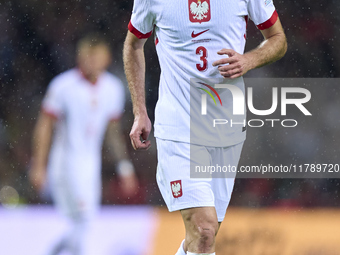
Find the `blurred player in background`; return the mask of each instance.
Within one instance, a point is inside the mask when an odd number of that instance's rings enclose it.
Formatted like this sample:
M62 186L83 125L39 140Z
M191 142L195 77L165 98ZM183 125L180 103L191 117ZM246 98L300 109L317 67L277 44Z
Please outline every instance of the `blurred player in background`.
M191 113L190 98L195 95L190 92L190 78L196 78L208 83L208 79L219 80L215 83L229 84L235 86L244 93L244 83L242 77L247 71L273 62L281 58L286 52L286 38L272 0L222 1L212 0L165 1L157 0L135 0L129 28L124 47L124 66L132 97L135 119L130 135L134 149L148 149L151 141L147 141L151 128L145 104L145 64L143 47L148 37L155 31L155 43L161 69L159 96L155 111L155 133L158 154L157 183L170 212L180 209L186 230L185 238L176 255L195 254L215 254L215 238L229 203L234 184L234 178L218 178L196 179L190 178L190 166L192 162L200 166L237 166L245 137L245 129L240 125L217 127L212 130L211 123L195 122L195 126L191 127ZM264 41L255 49L244 54L248 18L252 19L264 36ZM224 104L215 108L230 121L232 114L232 100L227 89L218 91ZM200 92L193 102L200 102ZM199 137L193 143L192 137ZM202 85L196 83L195 88ZM212 102L210 109L214 107Z
M57 208L71 220L72 228L48 254L53 255L66 250L75 255L84 254L84 242L90 221L100 206L101 198L101 148L106 129L108 129L108 140L118 162L117 169L123 191L127 195L133 195L136 191L138 184L132 163L128 160L126 146L121 130L119 120L124 110L125 99L124 86L120 80L106 70L111 61L111 53L108 45L104 39L95 35L88 35L79 41L77 47L77 67L59 75L52 80L42 104L42 109L35 128L33 139L33 153L32 166L30 170L30 179L35 188L41 191L47 183L51 190L53 199Z

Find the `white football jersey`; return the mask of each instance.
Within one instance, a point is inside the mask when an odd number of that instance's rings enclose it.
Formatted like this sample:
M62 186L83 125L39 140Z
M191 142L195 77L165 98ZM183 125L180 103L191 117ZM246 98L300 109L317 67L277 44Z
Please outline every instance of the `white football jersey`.
M105 72L100 76L94 85L84 78L79 70L75 68L65 72L54 78L51 82L43 102L42 107L44 112L57 117L56 128L49 157L48 169L51 175L58 179L61 175L65 175L74 180L86 178L100 177L101 159L101 150L103 138L108 124L110 120L119 119L123 112L125 101L125 93L123 84L117 77L110 73Z
M217 68L212 66L212 62L228 56L221 56L216 53L223 48L232 49L243 55L246 39L246 28L249 17L256 24L259 29L265 29L270 27L277 21L277 15L272 0L231 0L227 1L217 0L173 0L169 1L159 0L135 0L131 19L128 27L130 31L140 39L149 37L154 30L155 34L155 43L161 69L159 96L155 112L155 136L162 139L193 143L207 146L224 147L242 142L245 138L245 130L242 124L245 119L245 115L233 115L233 101L231 93L228 89L216 88L216 93L207 86L214 88L214 83L225 83L236 86L244 93L244 87L243 78L232 79L223 79ZM216 104L208 94L207 105L209 119L199 119L197 115L201 115L201 96L205 93L203 89L207 89L216 100ZM228 121L228 125L218 125L213 127L212 119L222 118ZM199 81L190 83L191 78ZM240 124L231 126L231 122Z

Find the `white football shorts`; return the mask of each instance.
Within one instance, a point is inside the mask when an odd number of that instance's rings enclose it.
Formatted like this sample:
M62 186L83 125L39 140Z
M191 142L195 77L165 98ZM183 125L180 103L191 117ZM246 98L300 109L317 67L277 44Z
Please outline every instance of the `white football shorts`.
M49 173L49 178L50 188L52 193L53 201L58 210L64 215L73 219L89 219L93 218L100 208L101 196L101 179L100 172L93 174L86 174L82 171L77 169L73 171L61 172L54 171Z
M220 166L220 167L232 165L237 167L244 142L227 147L209 147L174 141L156 138L157 146L158 162L156 179L161 193L170 212L185 209L197 207L215 207L219 223L223 221L231 196L233 190L236 173L229 178L190 178L190 165L193 164L200 166Z

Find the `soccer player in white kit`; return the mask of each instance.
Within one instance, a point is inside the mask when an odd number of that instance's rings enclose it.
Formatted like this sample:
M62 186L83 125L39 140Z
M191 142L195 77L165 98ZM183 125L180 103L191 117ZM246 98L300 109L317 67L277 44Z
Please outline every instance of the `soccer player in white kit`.
M32 166L30 172L30 180L37 189L41 191L46 183L50 187L55 205L60 211L70 219L72 224L71 229L52 250L49 254L58 254L64 250L68 250L73 255L80 255L84 254L85 239L89 224L99 208L101 199L101 148L106 129L108 128L108 139L118 162L117 169L124 192L128 195L135 191L138 185L133 166L126 154L126 145L120 129L120 124L119 120L124 110L125 98L124 87L120 79L105 70L111 62L109 47L103 38L92 35L88 35L79 41L77 48L77 67L63 73L54 78L49 85L48 90L42 104L42 109L36 125L33 140L33 153ZM52 146L50 145L53 136Z
M157 183L170 212L180 209L186 230L185 238L175 255L215 254L215 237L222 222L230 199L234 183L234 178L212 178L200 179L190 178L190 164L194 161L201 165L237 165L245 137L244 129L237 126L233 128L216 128L215 134L207 123L195 123L192 128L190 102L191 98L190 85L191 78L204 80L213 79L236 86L244 93L243 75L250 70L273 62L284 56L287 47L286 38L272 0L232 0L228 1L216 0L134 0L133 10L124 47L124 64L132 99L135 118L130 136L134 149L148 149L151 144L147 139L151 129L151 124L147 114L145 103L145 66L143 46L154 30L154 39L161 69L159 96L155 111L155 132L158 154ZM244 54L246 39L246 29L248 18L252 20L262 32L264 40L257 48ZM221 98L220 111L226 113L226 117L231 116L232 100L227 89L218 91ZM202 130L207 130L204 136L200 136Z

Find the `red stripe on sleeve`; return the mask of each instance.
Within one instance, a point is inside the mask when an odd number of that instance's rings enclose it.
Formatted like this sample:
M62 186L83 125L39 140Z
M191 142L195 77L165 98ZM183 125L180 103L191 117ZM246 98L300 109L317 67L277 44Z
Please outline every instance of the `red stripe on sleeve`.
M131 20L128 25L128 28L130 32L134 34L137 38L142 39L149 38L151 36L152 32L151 30L149 33L144 34L139 31L132 25Z
M277 20L278 16L278 14L276 10L275 10L272 15L271 18L264 22L258 25L257 24L258 29L262 30L270 28L273 24L274 25Z
M121 115L115 116L110 117L109 121L112 122L120 121L122 117L123 114L119 114Z
M45 114L51 117L56 120L60 117L55 113L49 110L47 110L47 109L42 107L41 111Z

